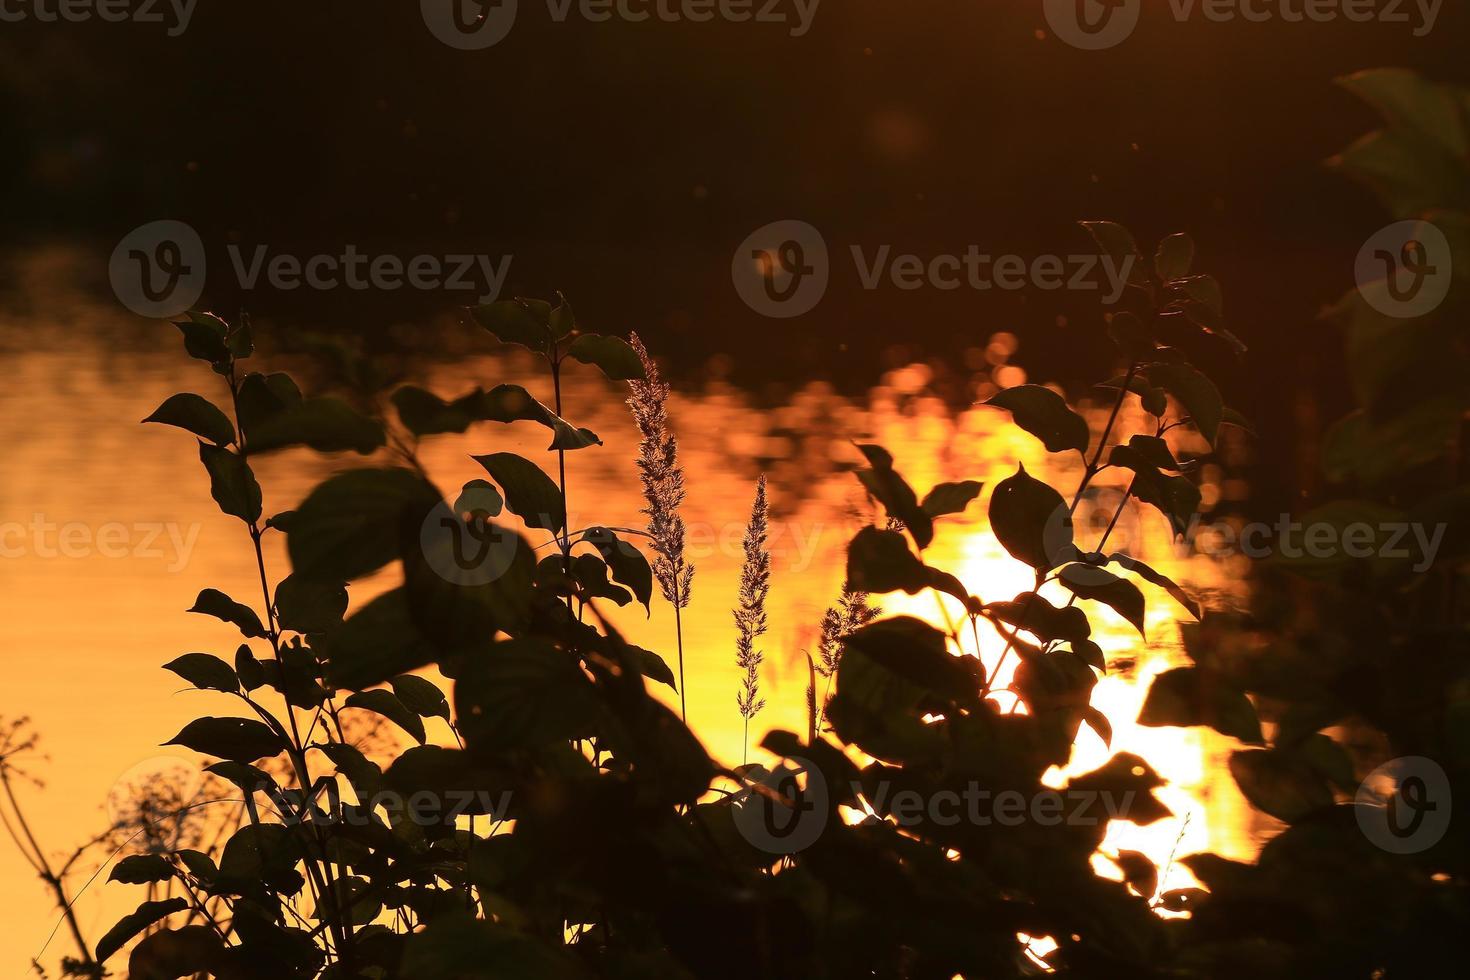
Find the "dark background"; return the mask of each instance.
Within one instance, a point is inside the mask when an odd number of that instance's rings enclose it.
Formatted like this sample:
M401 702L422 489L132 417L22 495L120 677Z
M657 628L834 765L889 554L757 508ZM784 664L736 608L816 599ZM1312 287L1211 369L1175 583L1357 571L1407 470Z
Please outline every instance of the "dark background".
M429 34L416 2L200 3L184 36L170 39L158 24L0 24L0 192L12 249L55 242L95 245L102 258L90 288L106 292L105 256L128 229L160 217L186 220L204 236L212 268L226 268L225 243L270 244L272 252L461 252L515 253L507 290L535 296L562 289L592 329L638 330L688 378L714 353L730 354L734 380L776 398L786 384L817 376L857 391L902 356L951 360L996 329L1016 332L1029 375L1080 390L1110 356L1096 293L860 290L847 246L919 252L1070 253L1091 250L1077 218L1110 218L1131 226L1146 248L1168 231L1189 230L1199 243L1198 268L1221 278L1232 328L1253 349L1242 363L1207 343L1193 352L1264 433L1256 482L1268 501L1293 494L1297 458L1318 424L1347 408L1332 332L1316 316L1352 285L1352 260L1362 240L1388 220L1367 192L1324 169L1322 160L1377 124L1374 114L1331 82L1340 73L1393 64L1464 82L1467 12L1448 1L1432 34L1415 39L1408 24L1175 22L1166 3L1148 2L1134 36L1107 52L1080 52L1049 36L1039 3L824 1L804 38L777 24L553 23L543 0L524 0L510 37L486 52L455 51ZM778 218L803 218L821 229L833 253L833 284L816 310L795 320L765 320L742 305L730 283L731 252L752 229ZM398 322L428 320L465 299L440 292L250 292L214 274L204 304L228 311L247 306L271 331L322 325L372 334Z

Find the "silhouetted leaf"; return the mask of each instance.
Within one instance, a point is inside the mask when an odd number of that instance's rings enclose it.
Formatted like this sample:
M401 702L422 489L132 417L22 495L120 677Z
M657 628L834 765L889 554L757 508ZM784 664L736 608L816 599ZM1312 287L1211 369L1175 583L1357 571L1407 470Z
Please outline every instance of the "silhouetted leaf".
M381 897L382 889L374 889L366 879L350 875L345 875L336 879L330 891L333 900L323 899L314 911L312 918L318 921L330 919L343 921L354 926L363 926L372 922L383 910Z
M943 699L966 705L978 704L980 688L983 684L983 670L974 658L956 657L948 652L944 633L914 617L900 616L874 622L848 635L843 641L850 651L857 650L889 670Z
M200 973L211 973L224 953L224 945L211 927L200 925L191 925L175 930L161 930L146 937L134 949L129 960L129 980L177 980Z
M1138 588L1130 582L1095 566L1079 564L1065 566L1059 573L1059 581L1079 598L1101 601L1111 607L1138 630L1142 636L1144 631L1145 600Z
M1217 388L1208 378L1188 365L1173 363L1153 363L1144 368L1143 373L1149 383L1163 389L1179 401L1205 439L1213 446L1217 437L1224 410L1223 401Z
M1106 333L1130 363L1135 363L1148 360L1157 346L1151 332L1138 317L1126 311L1122 311L1110 316ZM1140 391L1141 395L1148 392Z
M1165 475L1144 459L1140 452L1131 446L1114 446L1109 456L1108 464L1133 470L1135 478L1131 486L1132 496L1157 508L1169 520L1174 536L1182 536L1187 533L1191 520L1197 512L1201 499L1199 488L1185 476Z
M1104 795L1104 801L1118 811L1116 817L1144 826L1172 815L1170 810L1153 795L1153 790L1166 784L1149 763L1137 755L1124 752L1115 755L1102 767L1069 780L1068 790L1094 791Z
M1160 279L1167 282L1183 278L1188 274L1195 255L1195 244L1188 234L1176 233L1163 238L1158 247L1154 260L1155 270Z
M1154 727L1207 725L1222 733L1251 744L1262 744L1263 737L1254 706L1240 690L1212 673L1196 667L1181 667L1164 672L1155 678L1138 718L1139 724Z
M348 618L342 627L331 634L319 645L319 651L326 657L328 680L337 688L359 689L383 683L395 675L420 668L438 660L444 652L426 636L415 622L404 589L398 588L378 596Z
M544 303L538 304L538 309L533 309L531 301L518 298L513 300L500 301L475 307L471 312L476 322L503 343L516 344L543 355L550 353L554 339L549 323L549 308L546 315L538 315L539 307L547 307Z
M1158 469L1178 471L1180 467L1168 445L1162 438L1144 435L1133 435L1129 440L1127 446L1143 460Z
M276 732L261 722L252 719L205 717L190 722L172 739L163 745L179 744L203 754L240 762L251 762L276 755L287 746Z
M395 391L392 399L405 426L418 436L465 431L473 422L488 421L507 423L518 421L535 421L554 431L550 448L572 450L602 443L591 430L576 427L558 416L519 385L501 384L487 392L477 389L451 402L446 402L428 391L407 384Z
M436 684L426 678L411 674L400 674L390 679L390 683L399 701L415 713L423 717L439 717L447 721L451 718L448 702L444 694Z
M597 365L610 380L641 380L645 378L645 372L640 359L628 343L617 337L592 334L584 334L577 337L567 350L567 355L583 363Z
M927 566L910 551L907 541L900 532L883 530L868 526L859 531L848 545L847 580L855 590L880 594L900 590L912 595L927 588L933 588L954 596L969 608L973 602L961 582L952 575Z
M1123 873L1125 882L1131 886L1142 898L1151 899L1157 891L1159 877L1157 868L1148 856L1138 851L1122 849L1114 860Z
M504 452L473 457L501 487L508 509L522 518L528 527L558 531L566 525L565 505L558 486L533 463L516 454Z
M339 742L317 743L312 746L327 756L341 773L346 776L360 800L369 800L378 793L381 786L382 771L378 765L369 760L357 748Z
M420 792L433 793L445 813L457 807L463 815L484 815L492 813L501 796L512 786L512 776L509 772L481 761L474 754L462 750L431 745L424 745L411 748L399 755L382 778L382 787L407 797ZM506 814L494 814L503 819Z
M582 539L595 547L611 570L613 580L627 587L637 599L648 610L652 594L652 572L648 561L638 549L629 542L622 540L610 529L603 527L591 527L584 532Z
M378 713L396 724L422 745L426 740L426 732L422 719L412 711L391 691L377 689L353 693L345 699L344 706L369 710Z
M1113 735L1113 729L1110 721L1103 712L1092 705L1088 705L1083 711L1083 719L1097 734L1102 740L1106 747L1110 748Z
M303 633L321 632L331 629L340 624L348 606L348 594L340 582L316 580L292 573L276 585L275 606L280 627Z
M225 846L219 864L220 882L263 884L275 891L295 895L305 884L295 867L306 857L302 838L297 829L274 823L262 823L243 826L233 834Z
M248 438L253 427L280 412L300 404L304 399L295 381L287 374L279 372L267 374L252 372L244 377L239 384L236 398L237 410L241 426Z
M635 656L642 674L649 679L662 683L677 691L676 679L673 671L662 657L656 653L628 643L628 650Z
M190 319L183 321L176 321L175 325L183 335L186 351L191 357L218 365L230 360L230 351L226 341L227 327L225 322L212 314L191 311L185 315Z
M504 501L498 489L487 480L475 479L465 482L454 504L454 512L462 517L467 515L472 517L491 518L499 515L504 507Z
M995 536L1012 556L1040 571L1048 570L1075 554L1072 521L1067 506L1060 495L1048 485L1032 478L1021 465L1017 473L998 484L992 496L989 507L990 525Z
M1162 587L1196 619L1202 618L1201 606L1180 586L1145 563L1123 553L1115 553L1108 556L1108 560L1138 575L1153 584Z
M264 637L268 635L258 616L250 607L234 601L230 597L215 589L204 589L198 594L195 604L187 611L212 616L226 622L236 625L246 637Z
M256 521L261 516L262 502L261 490L250 467L244 458L228 449L199 442L200 457L211 479L211 495L224 513L239 518L248 523Z
M228 417L207 399L193 393L179 393L170 397L144 421L170 425L182 428L212 442L217 446L227 446L235 440L235 430Z
M595 691L571 655L540 639L528 638L500 642L469 662L454 688L456 715L470 747L490 751L539 745L584 736L598 706Z
M333 476L316 487L297 510L287 541L294 574L325 581L350 581L370 573L398 557L405 522L411 523L416 538L419 523L440 501L438 491L416 474L401 468L351 470Z
M166 900L144 902L132 913L119 920L98 942L95 951L97 963L104 963L135 936L154 924L174 913L186 910L190 906L185 898L171 898Z
M265 417L247 428L248 449L251 454L296 446L306 446L320 452L336 452L353 451L366 456L385 444L385 431L381 422L360 414L345 402L333 397L319 397L305 400Z
M107 880L128 884L146 884L164 881L173 876L173 867L165 857L155 854L135 854L123 858L117 862Z
M1298 820L1314 810L1332 805L1333 795L1323 776L1282 752L1262 749L1233 752L1229 760L1229 769L1246 798L1258 809L1287 822Z
M626 590L608 581L608 567L599 557L588 554L574 556L571 562L572 576L579 585L581 593L588 598L607 598L622 606L632 601L632 595ZM554 560L560 560L560 556L554 556Z
M1034 592L1023 592L1010 601L986 603L983 609L996 619L1032 633L1048 642L1056 640L1077 641L1088 639L1091 631L1085 612L1074 606L1055 607L1048 599Z
M1155 387L1136 374L1133 378L1127 380L1127 390L1139 396L1143 409L1151 415L1161 418L1166 414L1168 406L1167 396L1163 389ZM1120 376L1100 384L1097 388L1118 389L1123 388L1126 376Z
M882 504L889 515L901 522L907 528L920 549L926 548L933 540L933 525L931 516L921 508L914 492L903 478L893 469L893 456L880 446L860 443L858 447L870 464L870 468L858 471L857 475L870 494Z
M260 661L256 659L247 644L242 644L238 647L235 657L235 671L241 684L246 691L252 691L264 685L266 681L264 668Z
M1129 285L1145 285L1149 281L1133 235L1124 226L1109 221L1081 221L1081 225L1087 230L1101 249L1103 254L1112 260L1118 270L1126 272Z
M930 490L921 503L921 507L931 518L962 513L971 502L981 494L983 483L971 480L956 482L947 482L938 484Z
M219 658L210 654L197 652L184 655L165 665L164 669L170 670L199 689L205 689L232 692L239 690L239 683L235 670L228 664Z
M984 403L1009 410L1016 424L1041 440L1049 452L1061 452L1071 448L1085 454L1089 440L1089 430L1085 420L1069 408L1065 400L1051 389L1038 385L1026 384L1002 390Z
M275 782L267 773L250 764L227 760L205 767L205 771L212 773L232 783L246 793L252 793L268 789L275 786Z

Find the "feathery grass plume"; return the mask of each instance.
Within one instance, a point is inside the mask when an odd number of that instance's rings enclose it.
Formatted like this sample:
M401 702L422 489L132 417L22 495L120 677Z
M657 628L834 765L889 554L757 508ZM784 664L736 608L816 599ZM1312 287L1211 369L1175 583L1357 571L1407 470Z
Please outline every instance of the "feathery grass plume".
M737 694L737 705L744 720L745 740L744 751L748 752L749 722L765 705L765 700L759 697L759 668L764 656L756 647L756 641L768 629L766 602L769 594L771 561L766 547L768 522L767 480L763 474L758 480L751 516L743 542L744 556L741 577L739 604L734 613L737 635L736 664L745 672L740 690Z
M845 583L836 605L828 608L822 617L818 647L818 656L815 671L826 679L826 692L822 699L820 714L824 715L832 697L831 688L842 658L842 641L845 636L868 624L881 614L881 608L869 604L868 593L852 589L850 583Z
M651 566L663 596L674 607L678 656L681 716L687 723L687 710L681 612L689 604L690 586L695 569L685 558L685 526L679 510L685 496L683 473L678 461L677 442L668 422L666 403L671 388L662 379L653 360L635 332L630 335L630 343L643 365L646 378L629 382L632 393L628 401L641 436L637 462L647 506L641 511L649 517L647 527L655 556Z

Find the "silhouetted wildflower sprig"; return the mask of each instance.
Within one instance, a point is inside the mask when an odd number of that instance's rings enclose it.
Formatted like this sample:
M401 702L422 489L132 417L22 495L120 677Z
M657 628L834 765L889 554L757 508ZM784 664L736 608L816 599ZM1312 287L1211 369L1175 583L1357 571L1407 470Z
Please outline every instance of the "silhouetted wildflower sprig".
M766 545L768 530L767 479L763 474L758 481L751 516L743 542L744 559L741 576L739 604L734 613L737 635L736 663L744 672L740 689L737 693L737 705L744 721L745 739L743 750L748 750L749 721L767 704L759 695L759 669L764 657L755 642L766 632L768 624L766 604L770 589L771 560Z
M681 612L688 604L695 567L685 557L685 525L679 510L686 493L682 468L678 459L677 441L668 421L666 405L671 386L662 380L655 363L637 334L633 333L628 340L643 365L646 378L629 382L632 393L628 400L641 436L637 462L646 503L642 512L648 516L647 528L655 555L651 568L663 596L674 607L678 648L681 715L687 720Z

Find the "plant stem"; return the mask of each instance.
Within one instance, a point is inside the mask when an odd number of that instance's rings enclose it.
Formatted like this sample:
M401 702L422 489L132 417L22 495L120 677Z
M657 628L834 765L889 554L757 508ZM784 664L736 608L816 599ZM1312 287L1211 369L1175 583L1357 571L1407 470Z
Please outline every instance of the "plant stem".
M96 966L91 950L82 933L71 902L66 894L63 880L53 873L43 851L37 842L12 788L8 773L0 765L0 780L20 828L33 853L26 853L25 848L20 848L30 864L36 867L40 876L52 892L78 948L83 964L87 966Z
M682 589L675 595L674 610L676 625L676 634L677 654L679 673L679 684L681 719L687 727L687 712L686 689L684 667L684 647L682 637L681 607L683 598Z

